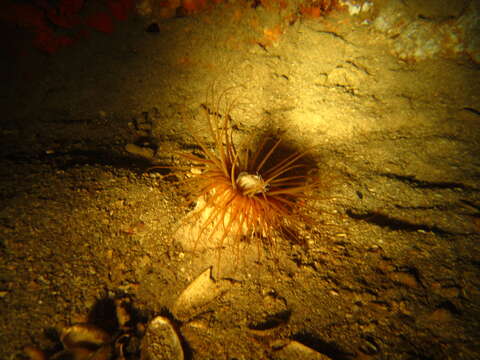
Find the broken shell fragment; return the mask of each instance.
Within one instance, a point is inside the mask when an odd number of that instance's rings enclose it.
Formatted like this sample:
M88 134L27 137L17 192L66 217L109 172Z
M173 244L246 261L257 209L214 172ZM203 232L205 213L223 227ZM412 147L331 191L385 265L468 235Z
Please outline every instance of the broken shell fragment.
M50 360L77 360L79 357L75 355L70 351L66 350L62 350L62 351L56 353L47 359Z
M30 359L28 360L47 360L47 355L41 350L35 347L31 346L26 346L23 351L24 351L25 355Z
M54 354L54 355L49 358L49 360L108 360L112 359L113 353L113 347L109 344L105 344L95 350L90 350L86 348L80 348L80 347L70 350L63 350Z
M60 338L60 339L66 350L77 349L86 349L90 351L95 351L103 345L111 341L111 336L104 330L94 325L86 323L79 323L63 329Z
M224 282L217 282L212 279L212 268L209 267L190 283L180 295L174 303L172 311L177 318L181 320L188 319L192 312L194 310L212 301L217 297L222 294L225 290Z
M70 326L64 329L61 334L61 341L65 348L69 349L77 347L88 346L98 347L110 341L111 337L107 332L100 328L94 325L87 323L81 323Z
M184 360L184 355L182 345L173 325L169 319L159 316L153 319L148 325L145 335L142 340L141 347L141 360Z
M284 346L274 353L274 360L287 360L291 359L302 360L333 360L326 355L322 354L303 344L294 340L290 341Z
M89 356L86 360L109 360L112 358L113 352L113 348L112 344L105 344L99 348Z
M129 328L129 324L128 324L131 320L131 315L130 315L128 307L129 307L130 303L128 298L124 298L122 299L116 299L114 303L115 303L115 309L116 315L120 329L122 329L126 330Z

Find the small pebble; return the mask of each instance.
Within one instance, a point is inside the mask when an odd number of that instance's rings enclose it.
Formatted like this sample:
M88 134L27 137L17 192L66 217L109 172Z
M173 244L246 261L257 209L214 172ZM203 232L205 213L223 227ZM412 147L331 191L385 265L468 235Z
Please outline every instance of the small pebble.
M148 159L152 159L154 156L154 150L150 148L146 147L142 147L131 143L125 146L125 149L128 153Z

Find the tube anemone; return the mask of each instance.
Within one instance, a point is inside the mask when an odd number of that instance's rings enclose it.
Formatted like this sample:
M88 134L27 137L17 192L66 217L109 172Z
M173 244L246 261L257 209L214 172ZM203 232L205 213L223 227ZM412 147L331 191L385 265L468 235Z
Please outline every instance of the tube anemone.
M311 151L286 151L281 138L265 136L261 140L255 139L238 145L234 142L230 106L221 109L218 102L214 108L203 107L207 121L210 141L203 141L192 132L197 149L194 153L178 153L179 157L188 163L186 167L175 168L174 172L180 179L181 189L186 193L188 206L195 205L193 210L182 220L182 236L188 236L194 241L193 250L199 248L215 248L220 252L229 243L239 249L241 241L253 239L258 240L257 245L260 250L262 245L275 246L277 238L286 238L297 241L301 230L307 225L312 225L316 223L309 213L308 200L314 200L314 192L320 185L319 179L308 174L311 172L304 158Z

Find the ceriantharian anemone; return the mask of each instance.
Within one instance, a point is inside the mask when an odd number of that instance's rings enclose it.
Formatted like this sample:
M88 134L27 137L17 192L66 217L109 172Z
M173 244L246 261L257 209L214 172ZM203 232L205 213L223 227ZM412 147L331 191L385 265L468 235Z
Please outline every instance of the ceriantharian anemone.
M222 97L202 108L208 123L209 141L204 141L192 131L197 151L188 153L178 153L180 158L189 163L184 167L171 167L175 175L181 179L180 188L186 193L188 206L195 204L195 208L184 218L182 224L190 224L190 229L183 232L194 237L194 249L200 243L205 246L221 251L228 241L238 247L246 239L256 239L259 250L263 244L272 247L280 237L297 240L298 235L304 227L317 223L310 214L312 207L307 204L315 199L315 191L323 183L318 176L310 175L313 169L305 158L312 148L302 151L284 151L288 148L282 145L282 138L273 136L250 137L249 145L246 140L238 144L234 141L234 130L231 114L233 103L222 105Z

